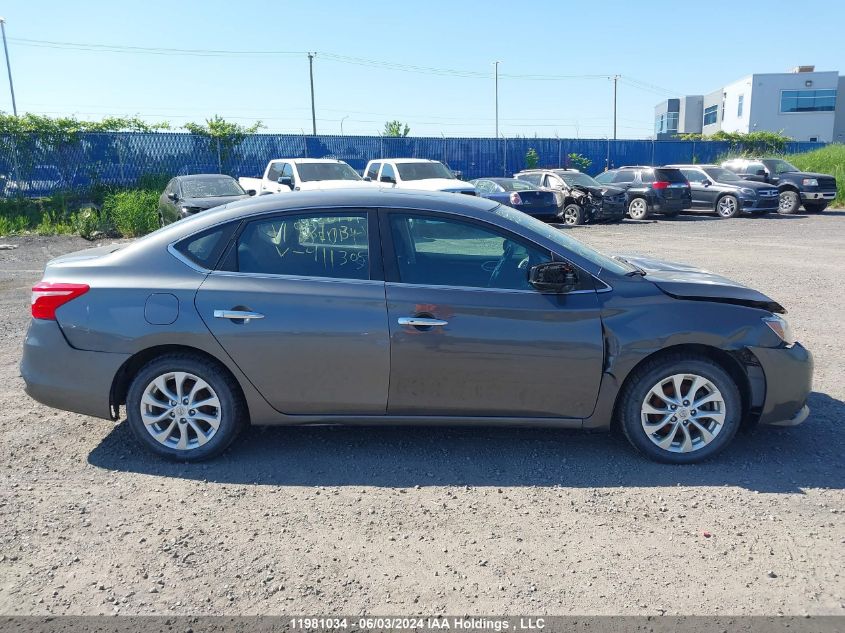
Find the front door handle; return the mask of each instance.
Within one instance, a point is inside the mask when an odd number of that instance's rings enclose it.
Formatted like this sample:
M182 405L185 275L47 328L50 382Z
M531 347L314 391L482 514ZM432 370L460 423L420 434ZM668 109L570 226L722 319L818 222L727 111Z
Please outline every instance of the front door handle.
M214 310L213 315L216 318L248 321L252 319L263 319L264 315L256 312L236 310Z
M401 317L397 319L399 325L408 326L421 327L444 326L448 325L448 321L438 319L421 317Z

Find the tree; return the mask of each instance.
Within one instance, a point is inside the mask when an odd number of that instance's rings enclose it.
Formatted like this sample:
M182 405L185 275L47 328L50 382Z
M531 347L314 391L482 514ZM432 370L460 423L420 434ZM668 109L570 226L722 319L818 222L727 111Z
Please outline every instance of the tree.
M710 135L694 133L678 135L681 140L690 141L720 141L730 143L732 152L749 153L765 152L779 153L785 150L787 143L794 140L780 132L758 131L745 133L741 132L729 132L720 130Z
M539 164L540 156L534 148L529 148L525 156L525 161L526 169L532 169L536 168Z
M592 163L591 159L578 153L569 153L568 156L568 160L570 165L582 171L588 169Z
M216 114L212 119L206 119L204 125L192 122L187 123L183 126L189 133L205 139L208 149L218 155L218 167L222 172L222 167L231 157L234 151L249 134L253 134L264 127L263 123L259 121L250 126L246 127L236 123L228 121Z
M411 128L408 125L396 120L385 122L383 135L390 137L408 137Z

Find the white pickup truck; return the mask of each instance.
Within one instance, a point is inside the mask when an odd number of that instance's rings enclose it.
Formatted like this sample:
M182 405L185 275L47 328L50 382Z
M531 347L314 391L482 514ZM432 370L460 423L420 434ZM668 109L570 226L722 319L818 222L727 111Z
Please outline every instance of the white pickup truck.
M262 178L241 177L238 182L247 192L254 191L256 195L304 190L368 187L378 187L377 183L364 179L348 164L340 160L299 158L300 159L274 159L269 162Z
M389 186L400 188L450 192L477 195L474 185L457 179L447 167L438 161L424 159L404 158L371 160L364 171L366 177L382 186Z

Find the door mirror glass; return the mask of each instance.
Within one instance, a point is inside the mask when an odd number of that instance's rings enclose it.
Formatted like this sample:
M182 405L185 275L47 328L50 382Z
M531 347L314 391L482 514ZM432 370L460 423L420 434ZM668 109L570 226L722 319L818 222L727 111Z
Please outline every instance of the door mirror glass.
M177 194L174 192L169 192L166 197L172 201L178 200L177 199Z
M561 294L570 292L576 289L578 284L576 269L570 264L566 262L548 262L535 265L529 270L529 284L541 293L556 294Z
M250 189L246 191L247 195L251 196L255 196L257 192L256 191L255 189Z
M292 178L289 176L280 176L278 179L278 184L285 186L292 187Z

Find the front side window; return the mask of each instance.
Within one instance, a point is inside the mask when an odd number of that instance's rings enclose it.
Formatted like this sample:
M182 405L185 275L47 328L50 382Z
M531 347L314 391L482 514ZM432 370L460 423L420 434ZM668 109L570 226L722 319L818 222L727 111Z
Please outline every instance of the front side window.
M784 113L834 111L836 106L837 89L823 89L821 90L785 90L781 91L781 97L780 112Z
M712 168L705 168L704 170L711 179L717 182L736 182L742 180L736 174L729 170L723 168L716 167Z
M275 162L271 163L268 169L266 179L272 182L277 182L279 178L282 174L282 169L285 163Z
M396 178L395 177L395 171L392 165L386 162L383 166L381 174L381 178L388 178L392 179L391 182L395 182Z
M371 163L367 171L366 176L373 180L377 180L379 168L382 165L379 163Z
M304 215L286 215L254 220L245 227L238 239L237 250L237 271L247 273L352 279L369 279L369 253L367 215L363 212L359 214L333 213L320 213Z
M407 163L397 163L397 168L403 181L408 181L430 179L454 179L454 175L442 164L438 162L411 162Z
M362 178L352 167L345 163L341 162L302 162L297 165L300 178L303 182L321 181L330 180L341 180L360 181Z
M615 183L628 183L634 181L634 172L630 170L620 170L616 175L613 181Z
M286 177L291 179L292 185L295 181L293 167L290 163L284 163L281 172L281 177Z
M693 169L682 169L681 172L686 179L691 183L700 183L706 178L705 174L697 170Z
M772 159L766 162L769 169L775 174L779 174L799 171L797 167L786 161L781 159Z
M717 123L718 119L718 105L714 105L704 109L703 125L709 125Z
M618 172L612 171L603 172L595 177L596 181L602 184L607 184L612 183L617 173Z
M470 182L472 183L480 193L491 193L496 192L497 188L491 180L481 179Z
M403 283L413 284L520 290L532 290L527 278L530 268L537 264L550 261L550 253L515 236L476 224L459 220L435 218L429 216L391 213L390 225L396 259L398 280Z

